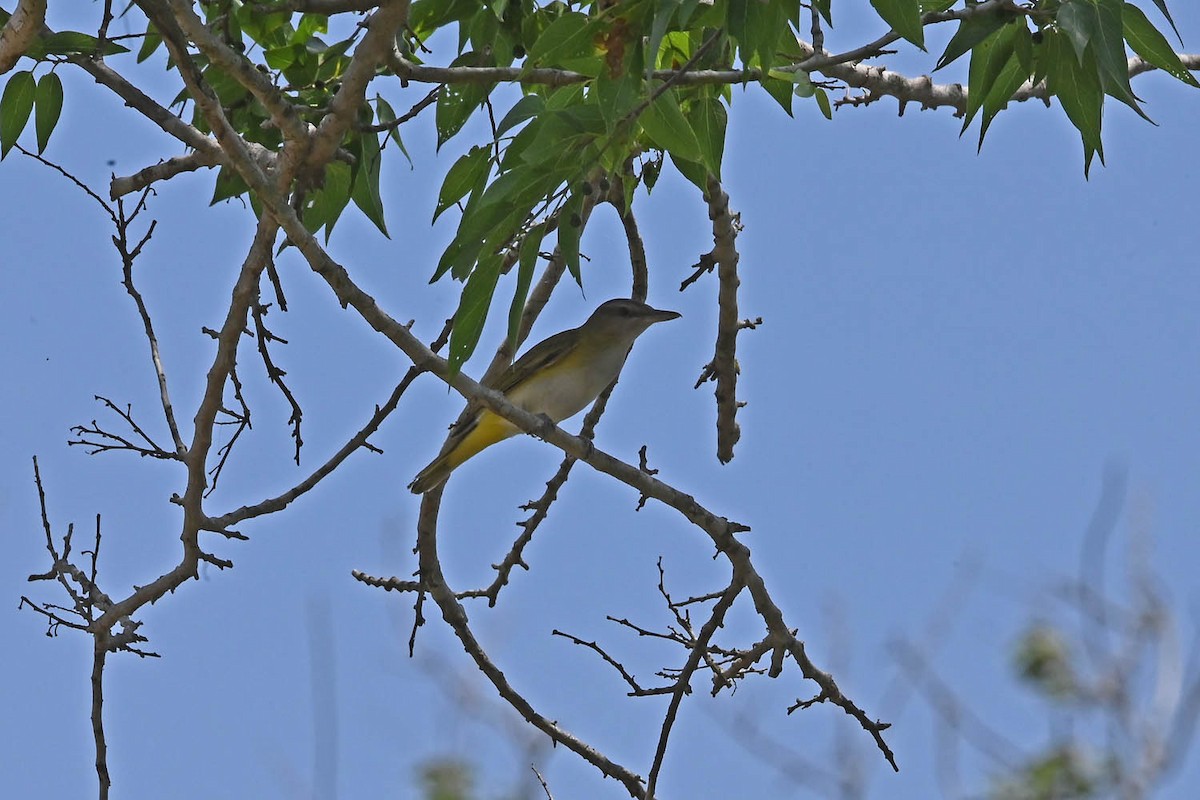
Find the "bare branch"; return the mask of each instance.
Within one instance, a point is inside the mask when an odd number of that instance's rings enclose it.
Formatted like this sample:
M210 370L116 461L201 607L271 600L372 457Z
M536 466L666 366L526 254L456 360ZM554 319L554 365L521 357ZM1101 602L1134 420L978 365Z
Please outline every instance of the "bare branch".
M385 123L358 126L358 130L365 132L390 132L419 115L424 109L435 103L441 91L441 86L437 86L416 103L406 112L395 119Z
M692 645L688 660L679 675L661 728L659 740L647 783L645 800L652 800L659 775L663 765L670 733L676 719L679 707L685 695L690 692L690 678L706 655L706 651L709 641L719 627L723 624L725 616L744 587L735 571L729 586L714 606L709 619L704 625ZM661 583L661 561L660 563L660 587Z
M590 649L599 654L604 661L618 671L622 678L631 688L628 696L647 696L667 694L674 691L674 687L670 686L651 688L645 688L639 685L633 675L629 673L623 665L610 655L594 641L586 641L568 633L556 629L552 631L552 635L563 637L580 646Z
M130 193L142 190L158 182L167 180L184 173L219 166L222 162L222 152L218 149L212 151L194 152L184 156L174 157L144 168L133 175L113 178L110 184L110 198L116 199Z
M171 460L178 460L183 456L179 453L166 450L155 442L133 418L130 405L123 410L107 398L97 395L93 398L101 402L111 411L120 417L132 431L144 444L139 444L118 434L100 428L96 420L92 420L90 427L79 425L73 426L70 431L81 438L68 441L68 445L87 447L89 455L112 451L127 450L142 456Z
M456 598L453 590L446 582L441 570L436 541L436 512L428 515L423 513L418 523L418 548L421 584L438 605L442 615L480 671L488 678L499 693L521 716L556 742L562 744L598 769L604 776L613 778L623 785L633 798L645 798L641 778L627 768L617 763L535 710L525 697L513 688L506 677L492 662L471 631L465 610Z
M254 333L258 351L264 366L268 380L277 387L280 393L291 408L291 414L288 421L294 443L294 462L299 465L303 439L301 435L301 425L303 417L303 411L293 392L284 380L287 373L275 364L270 353L269 342L276 341L287 345L287 341L277 336L266 326L265 319L270 306L262 304L256 300L250 308L254 326Z
M245 520L281 511L292 502L315 487L353 453L362 448L379 452L369 441L369 437L374 434L385 419L396 409L401 398L411 383L421 372L414 366L408 371L383 404L376 407L374 413L365 425L323 464L303 480L283 493L250 506L243 506L236 510L208 520L216 530L224 530Z

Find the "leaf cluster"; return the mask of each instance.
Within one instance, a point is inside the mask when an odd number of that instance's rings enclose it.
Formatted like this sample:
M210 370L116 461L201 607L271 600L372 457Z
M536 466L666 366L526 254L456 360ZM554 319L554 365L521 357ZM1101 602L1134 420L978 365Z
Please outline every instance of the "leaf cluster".
M967 105L963 132L982 110L979 138L980 147L993 119L1022 87L1044 85L1048 95L1056 98L1069 120L1081 134L1087 174L1094 156L1104 157L1101 136L1102 110L1105 96L1115 98L1149 121L1130 84L1127 49L1191 87L1200 88L1200 83L1185 67L1167 39L1139 7L1121 0L1041 0L1027 7L1003 6L964 18L936 64L939 70L969 52L970 62ZM1173 31L1175 25L1163 0L1153 0Z
M444 69L433 99L438 148L445 146L486 109L490 136L469 146L445 174L433 214L435 220L453 206L460 212L456 230L432 274L465 282L449 351L454 370L472 354L502 275L517 268L510 309L523 306L540 252L552 244L576 281L581 281L580 238L592 203L607 201L628 207L640 182L649 192L667 162L702 191L721 176L727 120L737 83L761 88L791 115L795 98L813 99L826 118L833 114L826 82L813 79L814 70L883 53L885 44L902 38L924 50L926 25L957 21L957 29L934 66L939 71L967 54L970 60L963 132L979 117L979 145L997 114L1021 91L1053 96L1082 138L1086 173L1096 155L1104 159L1101 131L1103 100L1112 96L1149 120L1130 84L1127 57L1131 52L1190 86L1200 87L1163 34L1139 7L1122 0L1035 0L1029 3L940 0L870 0L890 32L865 53L840 60L803 42L810 29L832 24L831 0L578 0L415 0L381 77L401 79L429 59ZM364 28L348 14L296 13L288 0L210 0L200 4L209 30L267 81L301 121L317 126L326 118ZM387 235L380 190L383 153L390 141L408 158L399 130L401 119L381 93L367 98L339 145L339 157L298 190L304 225L327 236L351 202ZM70 30L40 37L26 55L51 69L38 79L32 69L10 75L0 96L0 156L7 154L33 117L41 151L62 112L62 86L53 70L63 59L113 57L130 51L114 42ZM273 152L285 145L280 127L244 79L200 54L190 55L240 136ZM217 176L212 203L251 193L239 175L224 167ZM142 33L137 62L154 57L163 43L152 23ZM171 104L185 115L191 98L183 89ZM1157 12L1174 31L1165 0L1152 0ZM191 124L209 133L206 117L193 107ZM501 84L518 86L521 92L495 92ZM516 314L510 310L510 332L516 332Z

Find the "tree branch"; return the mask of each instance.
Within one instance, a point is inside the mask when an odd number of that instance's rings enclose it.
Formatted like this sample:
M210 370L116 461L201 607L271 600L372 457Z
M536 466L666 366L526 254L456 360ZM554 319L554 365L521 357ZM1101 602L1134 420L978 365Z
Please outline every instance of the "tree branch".
M43 26L47 5L46 0L19 0L11 16L0 30L0 76L11 70L37 37Z
M717 457L723 463L728 463L734 456L734 446L740 438L740 427L736 421L736 412L741 406L736 397L736 385L739 367L736 357L736 340L739 329L737 291L740 284L737 268L739 256L736 246L736 237L741 227L739 215L732 213L729 208L729 198L718 180L709 176L706 195L713 231L714 249L707 255L711 263L715 263L718 275L718 329L713 359L705 368L696 386L713 378L716 382L715 394L717 405Z
M356 48L350 63L343 74L340 87L332 99L313 139L309 162L311 166L323 166L334 154L346 132L356 120L358 110L363 104L367 85L375 76L378 66L387 60L395 46L395 35L407 22L410 0L385 0L366 24L367 32Z
M116 199L127 194L145 189L157 182L164 181L183 173L219 166L222 162L222 154L219 148L214 151L194 152L184 156L174 157L142 169L130 176L114 177L110 183L110 198Z

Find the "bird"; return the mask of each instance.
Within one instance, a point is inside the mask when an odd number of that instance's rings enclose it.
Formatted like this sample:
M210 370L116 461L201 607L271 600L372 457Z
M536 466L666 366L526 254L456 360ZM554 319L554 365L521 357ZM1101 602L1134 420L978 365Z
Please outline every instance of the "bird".
M581 326L557 333L535 345L498 377L490 387L506 395L511 403L531 413L544 416L557 423L573 416L595 400L618 376L636 339L653 324L680 318L680 313L657 309L636 300L620 298L602 302ZM423 494L445 482L453 470L485 448L521 432L518 427L489 409L481 407L471 416L452 430L440 454L414 478L408 487L414 494Z

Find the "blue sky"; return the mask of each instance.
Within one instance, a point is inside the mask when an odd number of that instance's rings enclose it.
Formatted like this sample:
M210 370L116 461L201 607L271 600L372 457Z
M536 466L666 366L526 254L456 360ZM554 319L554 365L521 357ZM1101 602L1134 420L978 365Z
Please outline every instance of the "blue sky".
M726 186L746 228L740 237L743 315L765 320L740 338L742 441L730 466L716 463L711 386L691 389L714 340L715 282L676 291L712 238L698 193L672 173L638 206L651 266L651 303L684 313L639 340L597 438L599 446L630 461L644 443L662 478L754 530L743 538L811 654L868 713L886 720L902 772L894 776L857 725L833 708L784 715L788 703L814 692L793 670L709 699L704 678L682 712L662 784L663 796L832 796L820 777L798 784L783 767L852 757L870 798L924 798L954 792L939 775L933 715L888 644L916 640L935 671L974 711L1028 753L1049 740L1056 718L1013 681L1007 664L1015 641L1030 618L1069 618L1053 591L1078 573L1080 545L1107 467L1125 469L1130 491L1110 553L1109 588L1121 595L1132 533L1143 535L1186 648L1195 638L1200 515L1200 404L1195 135L1200 95L1161 74L1135 82L1158 128L1111 102L1104 121L1108 165L1084 180L1078 137L1058 112L1030 103L998 118L980 155L949 112L896 112L891 100L821 118L813 104L799 104L794 121L756 92L735 93L725 163ZM385 454L358 453L320 489L282 513L244 528L249 543L210 543L237 568L203 575L139 615L159 660L110 659L106 713L116 797L316 796L313 724L333 735L338 796L414 796L414 766L429 758L464 756L477 766L483 798L529 785L532 760L558 797L623 797L623 791L563 750L552 750L503 709L435 616L420 632L416 659L406 657L412 599L368 589L350 579L350 569L407 577L418 501L402 488L434 453L460 402L426 378L374 440ZM15 610L17 596L62 600L25 576L47 568L29 460L38 454L56 531L75 521L77 550L100 512L105 531L100 575L113 595L158 576L178 555L178 514L166 499L181 486L174 468L118 454L92 458L65 446L68 426L101 417L94 393L151 415L156 396L145 345L99 210L59 176L14 152L1 166L0 219L7 290L0 294L4 417L10 421L0 464L1 585L13 604L0 620L10 653L2 662L4 773L14 796L79 797L94 792L87 695L91 640L67 633L49 640L38 616ZM676 597L723 588L727 575L704 536L655 503L636 513L634 492L579 466L496 609L469 608L478 633L513 682L550 717L643 774L649 767L664 701L625 699L623 682L591 653L549 634L555 628L602 643L646 683L682 654L627 635L606 614L658 628L671 623L655 589L659 556ZM199 327L215 326L250 237L249 214L236 202L207 209L213 175L201 172L162 186L150 209L159 226L137 274L157 322L180 419L191 419L211 345ZM384 399L406 366L289 253L279 261L292 312L270 318L290 344L277 354L305 408L305 469L318 463ZM456 302L457 284L425 285L454 221L428 225L438 184L470 130L435 158L431 118L404 128L415 168L394 159L383 178L391 241L349 212L334 231L330 250L393 315L431 339ZM447 489L441 538L448 577L458 589L484 583L559 457L550 447L523 436L481 455L459 471ZM66 115L47 152L96 187L177 151L88 80L64 68ZM294 483L284 405L263 383L249 347L240 368L250 379L255 426L213 498L213 511L228 510ZM601 208L585 232L585 297L565 286L535 330L537 339L580 321L599 301L628 292L628 265L618 224ZM760 637L753 615L737 606L720 641L742 647ZM963 747L961 789L980 792L995 766ZM1182 799L1200 777L1200 757L1193 757L1160 796ZM1189 45L1200 35L1200 11L1181 2L1172 9ZM880 29L848 14L837 34L855 45ZM932 645L924 633L937 619L948 620ZM419 94L394 95L398 111Z

